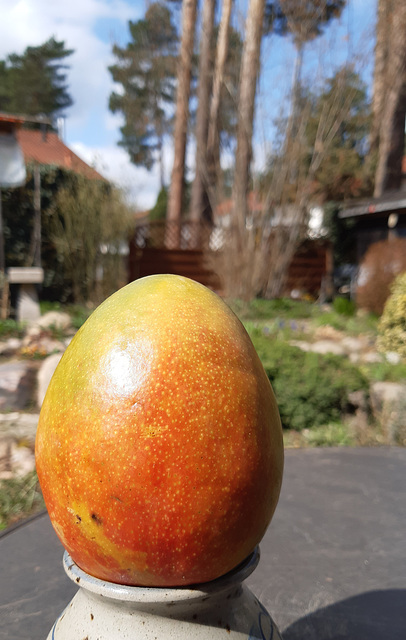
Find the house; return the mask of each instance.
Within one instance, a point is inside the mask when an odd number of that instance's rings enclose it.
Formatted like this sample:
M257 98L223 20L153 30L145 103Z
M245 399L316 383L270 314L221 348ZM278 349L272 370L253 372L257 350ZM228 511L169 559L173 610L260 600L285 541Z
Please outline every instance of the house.
M0 129L2 146L0 144L0 170L3 162L3 182L0 186L11 187L23 186L27 180L25 166L31 165L33 170L34 197L31 203L32 221L31 241L26 245L25 252L29 257L28 263L33 266L27 267L27 260L21 261L21 247L17 257L12 255L10 261L13 266L8 269L7 275L12 303L20 320L35 320L39 314L37 287L44 279L44 273L41 267L41 256L42 252L41 241L41 173L38 168L43 165L70 171L90 179L105 181L103 177L67 147L56 133L47 128L50 123L40 118L32 118L0 113ZM8 299L9 294L5 284L2 295L3 316L7 313ZM12 239L9 244L12 248L21 245L21 237L17 243L18 230L14 229L10 234ZM0 255L3 256L1 269L4 270L5 262L5 247L4 238L0 237ZM40 129L27 129L23 127L28 123L37 123ZM9 215L9 222L13 220L13 216ZM2 203L0 199L0 213Z
M355 237L356 247L356 262L360 264L370 245L376 242L396 236L401 237L406 237L406 186L399 190L388 192L379 198L372 198L356 202L342 210L339 214L339 218L345 220L352 220L354 224L352 231ZM406 170L406 158L403 164Z
M70 170L85 177L90 179L105 180L99 173L80 158L61 140L56 132L44 130L33 130L20 128L17 132L17 139L23 152L26 164L32 162L36 162L41 165L45 165L56 166L61 169Z
M354 224L352 231L355 237L356 247L356 255L357 265L361 262L371 244L393 237L406 237L406 155L402 160L402 177L400 189L385 192L380 198L371 198L350 202L339 212L339 218L345 220L351 220Z

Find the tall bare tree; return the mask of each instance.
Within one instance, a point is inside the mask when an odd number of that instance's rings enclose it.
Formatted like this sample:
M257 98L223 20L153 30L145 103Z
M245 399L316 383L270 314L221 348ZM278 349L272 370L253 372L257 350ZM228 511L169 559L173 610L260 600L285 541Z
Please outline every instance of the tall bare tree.
M177 223L180 232L180 223L182 211L185 171L185 162L189 109L190 89L197 7L197 0L183 0L182 7L182 30L181 45L177 75L177 92L174 134L174 158L168 202L167 215L168 229L166 243L168 247L173 248L180 244L180 235L173 234L172 223Z
M217 41L215 63L214 67L212 93L210 105L209 122L207 138L207 187L210 209L214 210L217 200L216 187L217 177L219 170L218 162L220 141L219 138L219 120L221 97L222 90L224 86L225 71L229 44L230 24L233 0L223 0L222 9Z
M212 55L211 51L214 27L215 0L204 0L202 20L202 27L199 51L199 80L197 96L198 100L195 137L196 141L195 170L195 176L192 187L190 217L192 221L197 222L210 216L207 195L207 140L209 125L209 111L212 82Z
M370 135L370 151L376 151L378 147L382 114L385 100L386 83L386 79L385 75L387 66L387 62L389 38L389 32L390 18L389 20L390 8L387 0L378 0L376 32L375 54L373 84L372 105L372 119Z
M245 39L241 63L239 97L238 105L239 111L237 130L237 143L235 169L233 188L233 196L234 218L241 235L241 242L244 233L248 212L247 199L250 174L250 166L252 158L252 141L257 81L260 68L260 54L264 20L265 0L250 0L246 22Z
M325 162L333 172L336 162L336 153L342 136L347 137L351 131L354 106L360 102L360 86L354 79L353 68L341 70L326 86L325 91L317 102L309 89L302 94L296 133L287 141L282 135L279 147L271 159L268 174L262 182L263 200L258 199L251 205L249 216L231 229L223 251L215 258L217 271L223 275L223 286L228 296L249 299L261 295L271 298L283 295L288 269L297 247L306 236L309 211L319 186L324 177L319 174ZM286 122L281 124L282 131L286 134Z
M399 188L401 184L401 172L404 140L406 101L406 4L403 0L379 0L378 10L377 41L375 56L377 66L374 81L374 90L376 94L373 101L374 119L372 145L378 140L378 157L375 178L375 185L374 196L379 197L387 190Z
M346 3L346 0L277 0L266 3L266 29L283 36L291 33L296 51L296 55L293 75L291 97L291 114L288 124L288 128L294 127L298 114L299 107L304 50L306 44L322 34L323 28L333 19L339 17Z

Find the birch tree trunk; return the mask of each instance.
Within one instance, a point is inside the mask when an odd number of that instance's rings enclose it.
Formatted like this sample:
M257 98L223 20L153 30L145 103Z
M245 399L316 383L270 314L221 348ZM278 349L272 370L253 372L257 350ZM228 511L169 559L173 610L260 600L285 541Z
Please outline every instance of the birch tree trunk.
M197 0L183 0L182 9L182 35L177 77L177 94L174 133L174 158L168 202L167 215L168 226L166 236L166 245L170 248L176 248L180 243L180 224L181 220L185 169L185 160L189 111L190 85L197 7Z

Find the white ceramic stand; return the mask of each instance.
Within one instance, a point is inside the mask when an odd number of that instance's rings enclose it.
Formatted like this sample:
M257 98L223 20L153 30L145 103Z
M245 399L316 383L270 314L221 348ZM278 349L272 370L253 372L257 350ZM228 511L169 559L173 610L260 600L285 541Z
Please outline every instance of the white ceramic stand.
M172 588L153 588L131 587L102 581L85 573L73 562L68 553L64 553L64 567L67 574L80 588L50 632L47 640L167 640L282 640L278 630L270 615L253 594L243 583L256 567L259 560L258 547L248 558L235 569L224 576L211 582L190 587Z

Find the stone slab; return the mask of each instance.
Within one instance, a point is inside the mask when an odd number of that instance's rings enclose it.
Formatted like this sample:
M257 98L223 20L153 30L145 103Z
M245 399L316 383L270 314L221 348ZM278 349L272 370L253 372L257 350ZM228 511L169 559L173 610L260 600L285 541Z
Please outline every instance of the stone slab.
M0 411L17 411L26 409L30 404L32 399L33 387L36 373L31 365L28 361L22 361L14 360L0 365Z

